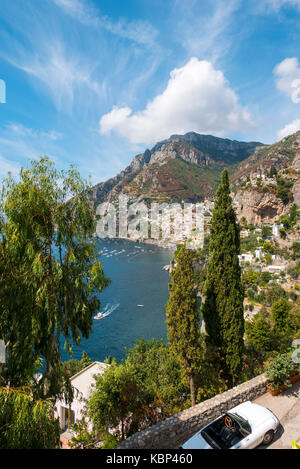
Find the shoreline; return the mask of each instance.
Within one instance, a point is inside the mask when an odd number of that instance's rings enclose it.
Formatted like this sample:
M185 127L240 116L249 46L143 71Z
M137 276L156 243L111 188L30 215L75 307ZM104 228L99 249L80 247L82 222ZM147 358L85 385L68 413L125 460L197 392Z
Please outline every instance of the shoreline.
M126 238L114 237L110 237L102 238L95 235L94 238L98 240L103 240L105 241L110 240L119 241L117 240L124 241L128 241L141 244L144 244L156 246L164 249L168 249L174 252L175 252L176 248L176 243L166 242L161 241L159 240L155 240L150 238L141 240L139 239Z

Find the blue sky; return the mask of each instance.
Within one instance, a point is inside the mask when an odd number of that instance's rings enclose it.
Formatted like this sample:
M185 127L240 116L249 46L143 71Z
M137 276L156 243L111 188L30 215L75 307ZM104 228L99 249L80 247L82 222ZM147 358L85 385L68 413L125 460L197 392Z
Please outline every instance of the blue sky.
M77 164L84 178L91 174L93 183L103 181L117 173L129 164L134 155L175 133L193 131L249 141L253 140L272 143L286 135L300 129L300 0L13 0L1 0L0 23L0 78L6 84L6 103L0 103L0 178L10 170L15 173L31 159L47 153L61 169L72 163Z

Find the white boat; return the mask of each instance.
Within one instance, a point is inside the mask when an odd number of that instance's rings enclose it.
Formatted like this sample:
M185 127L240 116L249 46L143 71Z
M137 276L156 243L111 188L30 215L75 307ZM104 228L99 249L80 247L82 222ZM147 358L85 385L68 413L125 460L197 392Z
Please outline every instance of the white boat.
M104 318L109 315L104 313L98 312L94 317L95 320L99 320Z
M144 307L144 305L140 304L136 305L139 307Z

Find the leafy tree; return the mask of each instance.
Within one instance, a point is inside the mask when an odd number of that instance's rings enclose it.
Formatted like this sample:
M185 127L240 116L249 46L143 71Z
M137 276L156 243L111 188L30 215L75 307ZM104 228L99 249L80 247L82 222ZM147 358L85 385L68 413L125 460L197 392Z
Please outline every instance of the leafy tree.
M197 300L197 292L195 286L195 281L193 265L194 259L194 252L184 246L182 246L176 257L176 266L171 273L171 283L169 284L170 296L166 306L166 321L169 341L171 351L180 363L183 375L188 378L190 389L192 405L196 404L195 375L200 366L202 358L202 349L199 323L200 321Z
M246 288L250 286L252 287L254 285L258 282L259 278L260 275L258 271L257 271L252 268L248 268L250 269L245 269L243 272L243 279L244 287Z
M289 314L291 307L289 302L287 298L281 298L272 304L272 316L275 326L276 329L280 331L284 331L287 325Z
M54 418L54 411L52 402L49 400L35 400L32 395L30 388L26 387L16 388L0 387L0 449L49 449L59 447L59 440L60 432L58 420Z
M299 258L300 258L300 242L294 242L292 246L292 250L293 252L292 256L293 260L295 260Z
M121 424L121 438L124 439L126 432L126 423L130 416L140 408L143 402L141 391L138 386L133 369L123 364L120 365L112 364L103 375L98 376L96 381L95 390L89 399L88 405L89 409L89 416L93 423L95 431L100 432L106 431L110 427L117 427Z
M74 424L72 425L72 429L74 433L72 437L68 442L68 446L73 449L95 449L99 448L99 434L95 430L90 428L90 423L88 419L88 412L87 407L83 412L83 417Z
M151 406L154 401L158 396L162 403L161 417L166 418L180 410L182 402L187 393L187 389L182 382L179 363L175 356L171 353L169 344L165 344L163 340L152 339L151 342L141 338L133 348L127 351L127 355L125 363L133 369L139 388L143 390L143 394L147 405Z
M272 335L271 326L269 322L265 318L258 314L256 314L251 321L247 321L245 324L246 340L247 346L252 347L255 351L257 355L261 357L264 356L265 352L272 350Z
M287 269L287 274L294 280L298 279L299 278L300 270L300 266L298 265L294 266L292 266Z
M212 219L210 238L209 261L207 269L207 277L204 289L205 303L201 306L207 334L207 343L219 348L225 377L233 383L237 380L241 367L243 354L244 316L243 303L244 291L241 279L241 270L238 257L240 250L240 232L231 200L228 175L227 170L223 170L221 184L218 189Z
M275 167L273 166L271 166L269 176L270 174L270 178L276 177L277 175L277 171Z
M287 217L282 217L280 221L281 221L281 223L284 227L287 231L288 230L291 228L291 222L290 217L286 216Z
M90 202L87 184L82 180L74 167L67 171L58 172L45 156L31 164L31 169L21 169L19 183L10 178L3 185L0 223L0 336L5 340L8 354L7 379L13 385L25 384L31 378L36 360L42 355L44 362L43 378L39 383L38 392L42 395L55 395L59 393L61 385L57 380L61 377L60 344L63 338L70 352L74 343L78 345L82 337L88 338L92 325L92 318L100 306L98 294L109 283L104 274L101 263L96 259L96 244L90 239L95 229L95 217Z
M284 204L288 204L288 203L292 197L291 188L293 185L293 183L281 177L277 177L276 181L277 183L277 197L281 199L282 200Z
M264 225L262 228L262 238L265 239L271 236L272 236L272 228L269 226Z
M273 254L274 250L274 249L270 242L266 241L265 241L263 245L262 250L263 252Z
M297 205L295 204L293 204L290 209L289 215L291 222L295 222L297 218Z
M286 230L284 228L280 228L279 231L280 236L282 239L286 239L287 235Z
M88 355L83 351L81 360L77 360L73 359L66 361L62 363L62 370L68 374L71 378L73 376L88 366L92 363L92 361Z
M266 264L271 264L272 262L272 258L270 253L267 253L265 257L265 260Z
M261 271L260 278L260 282L262 282L266 284L272 279L272 274L270 272L264 271L262 273Z
M267 305L272 306L275 302L281 298L286 298L287 296L286 292L285 291L280 285L276 284L272 284L266 291L264 296L264 300Z

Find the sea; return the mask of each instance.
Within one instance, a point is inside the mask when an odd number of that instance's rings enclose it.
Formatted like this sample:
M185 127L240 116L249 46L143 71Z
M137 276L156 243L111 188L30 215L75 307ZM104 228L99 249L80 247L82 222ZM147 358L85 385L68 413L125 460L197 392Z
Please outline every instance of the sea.
M93 319L92 331L88 339L82 339L79 346L73 346L73 358L66 351L62 350L62 360L67 360L71 358L80 359L83 351L87 353L93 361L102 361L109 356L121 361L126 355L126 348L132 348L138 339L143 337L149 341L153 338L166 340L167 331L165 321L166 317L165 306L169 296L168 285L170 280L169 273L161 268L169 264L173 256L173 252L171 249L119 239L98 239L98 256L102 263L105 274L111 281L110 285L99 294L101 305L100 311L105 316L101 319Z

